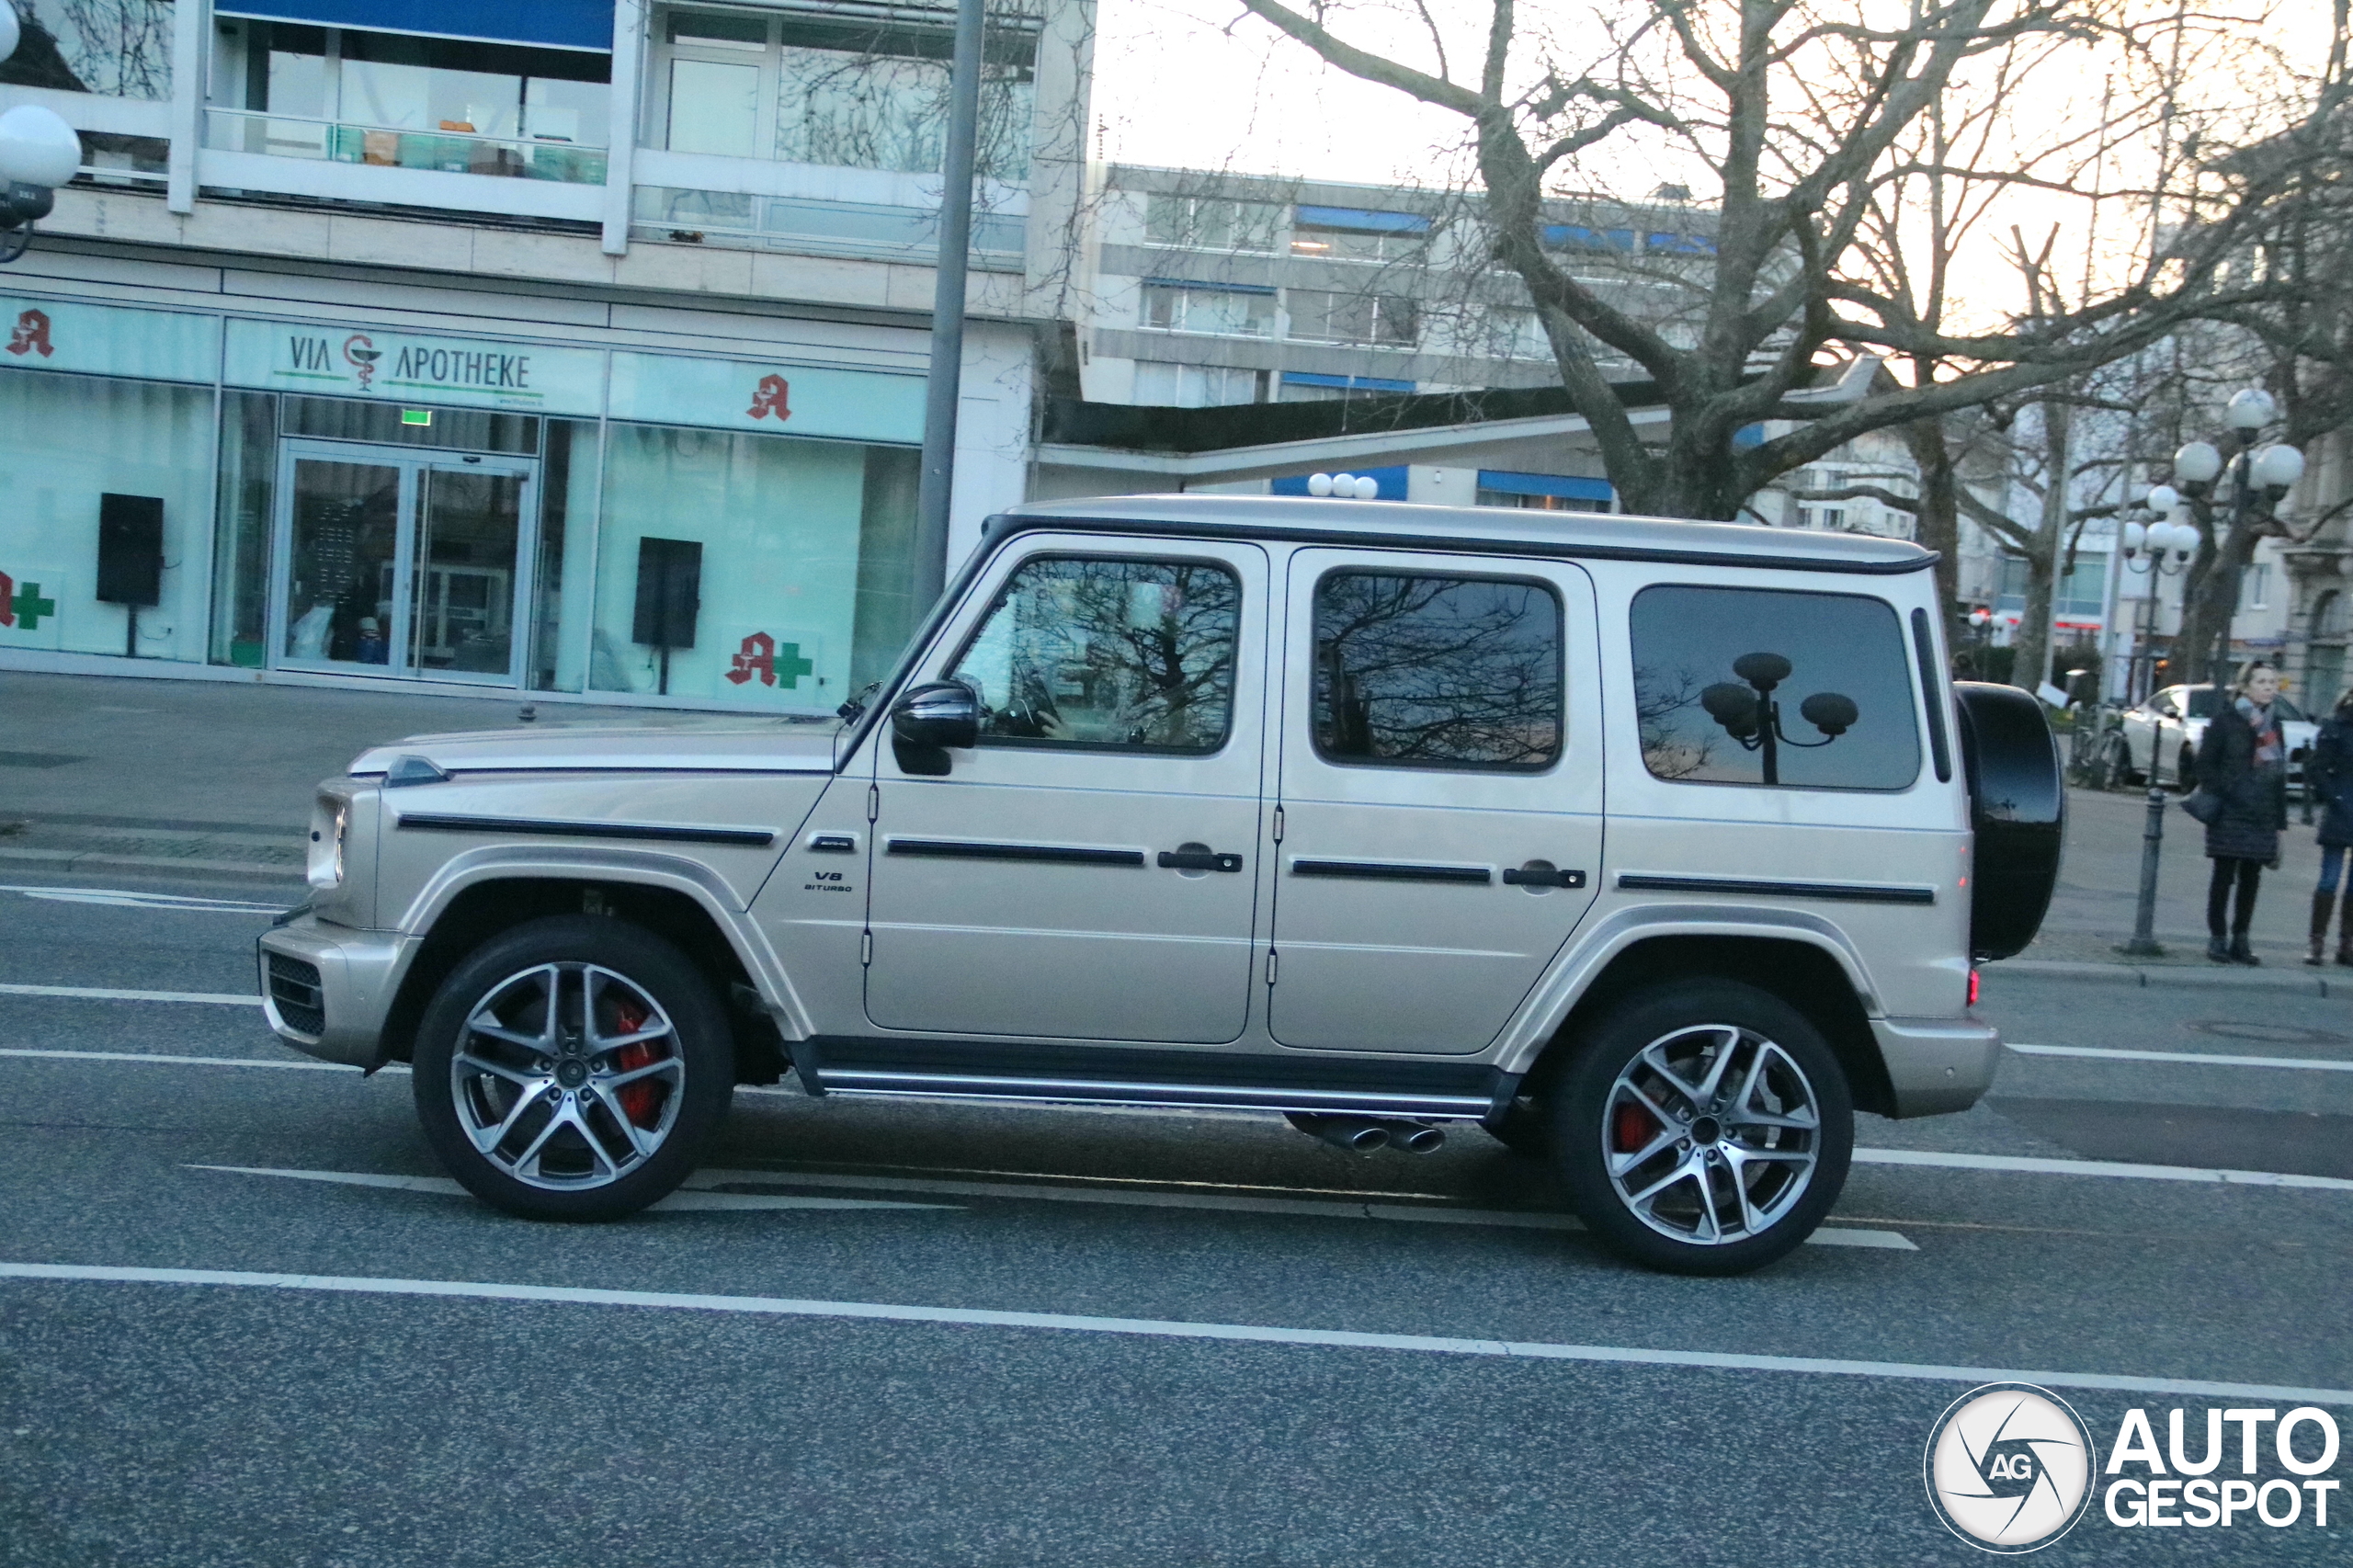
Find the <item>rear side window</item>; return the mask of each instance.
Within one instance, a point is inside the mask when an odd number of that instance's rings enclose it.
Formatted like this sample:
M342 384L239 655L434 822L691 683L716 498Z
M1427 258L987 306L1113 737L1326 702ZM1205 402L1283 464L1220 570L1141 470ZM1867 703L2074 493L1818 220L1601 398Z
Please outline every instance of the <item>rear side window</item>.
M1563 726L1563 619L1560 603L1547 584L1532 581L1344 571L1324 575L1316 589L1313 728L1317 753L1336 763L1472 769L1538 770L1551 766L1561 755Z
M1899 618L1887 603L1863 596L1711 587L1657 586L1636 595L1631 615L1636 718L1645 765L1654 777L1677 781L1778 785L1808 789L1899 790L1911 786L1921 766L1917 726Z

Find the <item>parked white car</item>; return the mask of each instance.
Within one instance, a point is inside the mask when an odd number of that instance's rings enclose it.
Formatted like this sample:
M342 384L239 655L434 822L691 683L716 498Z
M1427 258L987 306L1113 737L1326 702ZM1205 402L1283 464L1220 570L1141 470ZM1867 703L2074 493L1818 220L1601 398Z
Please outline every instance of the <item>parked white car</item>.
M2181 760L2185 748L2193 755L2215 710L2215 688L2211 684L2163 687L2123 717L2120 750L2111 752L2109 769L2111 783L2139 785L2153 781L2162 785L2179 786L2182 782ZM2303 762L2316 738L2318 725L2285 697L2276 699L2284 740L2289 751L2290 781L2301 783Z

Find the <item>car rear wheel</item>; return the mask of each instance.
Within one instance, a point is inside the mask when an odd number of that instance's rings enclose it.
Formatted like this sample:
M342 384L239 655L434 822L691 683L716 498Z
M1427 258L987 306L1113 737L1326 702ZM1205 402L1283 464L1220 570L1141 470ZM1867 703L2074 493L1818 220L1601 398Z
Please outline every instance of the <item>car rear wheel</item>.
M1552 1148L1580 1214L1594 1233L1621 1255L1653 1268L1694 1275L1744 1274L1782 1257L1815 1229L1842 1189L1852 1151L1853 1116L1849 1090L1834 1054L1809 1020L1779 998L1745 983L1715 980L1662 985L1626 999L1601 1021L1564 1076L1552 1106Z
M498 936L460 964L440 985L421 1020L413 1065L414 1096L426 1134L452 1176L486 1202L525 1217L583 1221L621 1218L660 1199L690 1175L733 1097L732 1046L727 1019L708 982L674 946L616 918L581 915L536 920Z

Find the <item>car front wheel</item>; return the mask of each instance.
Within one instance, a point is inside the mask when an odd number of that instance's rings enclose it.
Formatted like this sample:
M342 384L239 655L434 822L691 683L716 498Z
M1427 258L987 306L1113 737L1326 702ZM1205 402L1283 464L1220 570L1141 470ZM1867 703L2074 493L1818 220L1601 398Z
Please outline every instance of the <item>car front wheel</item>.
M450 1174L477 1197L516 1214L540 1219L608 1220L636 1212L671 1192L691 1173L733 1097L732 1046L726 1017L709 983L676 947L640 928L608 917L578 915L535 920L494 937L460 964L440 985L421 1021L414 1056L413 1091L425 1132Z
M1551 1145L1581 1217L1605 1243L1637 1263L1677 1274L1730 1275L1754 1270L1786 1255L1815 1229L1843 1188L1854 1142L1851 1098L1843 1073L1818 1029L1777 996L1745 983L1712 980L1661 985L1625 999L1597 1025L1553 1097Z

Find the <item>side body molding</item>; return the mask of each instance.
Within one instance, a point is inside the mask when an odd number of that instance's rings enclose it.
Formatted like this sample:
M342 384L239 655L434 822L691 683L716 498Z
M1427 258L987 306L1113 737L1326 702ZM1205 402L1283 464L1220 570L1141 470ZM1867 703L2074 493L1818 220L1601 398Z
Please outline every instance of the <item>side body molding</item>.
M1510 1074L1526 1074L1585 994L1619 955L1643 940L1666 937L1781 937L1820 949L1833 956L1859 998L1866 1017L1880 1017L1884 1009L1869 983L1863 963L1852 943L1835 923L1805 910L1724 902L1682 903L1642 903L1618 908L1595 925L1582 928L1533 990L1499 1044L1495 1064Z

